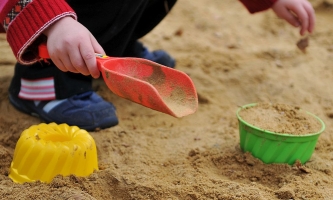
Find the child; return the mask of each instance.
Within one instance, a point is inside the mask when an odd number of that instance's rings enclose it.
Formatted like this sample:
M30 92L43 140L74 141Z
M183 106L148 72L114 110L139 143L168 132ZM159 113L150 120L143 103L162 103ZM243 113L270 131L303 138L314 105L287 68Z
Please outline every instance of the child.
M169 67L175 67L175 60L164 51L160 50L151 52L141 44L138 40L150 31L165 17L176 2L176 0L123 0L119 1L101 0L1 0L0 5L0 23L2 22L7 35L7 39L18 61L15 67L15 72L9 90L9 100L19 110L26 113L37 115L46 122L66 123L70 125L75 125L87 130L93 130L97 128L107 128L118 124L115 107L110 103L105 101L92 90L92 78L98 78L100 74L96 65L95 52L112 56L128 56L145 58ZM286 20L292 25L301 27L300 33L312 32L315 24L314 11L310 3L306 0L240 0L251 13L262 11L271 8L280 17ZM42 42L47 42L48 49L52 62L48 64L38 61L37 47Z

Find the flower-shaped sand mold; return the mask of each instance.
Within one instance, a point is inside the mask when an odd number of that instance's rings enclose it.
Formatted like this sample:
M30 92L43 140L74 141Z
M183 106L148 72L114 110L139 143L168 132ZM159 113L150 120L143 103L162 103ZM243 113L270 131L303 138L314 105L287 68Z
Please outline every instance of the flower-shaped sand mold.
M96 146L94 140L88 132L75 126L69 126L66 124L60 124L60 125L53 123L47 124L43 123L38 125L34 125L23 131L16 145L14 156L10 169L9 177L15 182L20 183L38 181L49 183L57 175L64 175L62 176L74 175L82 177L87 176L94 172L94 170L98 170L98 164Z
M238 109L237 114L239 125L240 145L241 149L245 152L250 152L254 157L258 158L267 164L272 163L287 163L290 165L292 165L298 160L303 164L308 161L311 157L315 149L316 144L320 135L325 129L325 125L323 121L319 118L311 113L307 112L306 113L316 119L321 124L321 128L318 132L314 133L310 133L305 135L296 135L272 132L267 130L264 130L260 128L250 124L242 119L239 113L243 110L257 105L258 104L248 104Z

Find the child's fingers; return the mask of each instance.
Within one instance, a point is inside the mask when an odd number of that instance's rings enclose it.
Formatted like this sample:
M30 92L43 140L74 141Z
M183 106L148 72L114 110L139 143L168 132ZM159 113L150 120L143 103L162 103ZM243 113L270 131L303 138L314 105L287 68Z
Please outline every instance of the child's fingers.
M53 62L61 71L66 72L70 71L72 72L76 72L77 70L73 67L71 62L67 54L66 54L62 51L56 49L58 48L49 48L55 45L48 45L48 49L50 57Z
M104 55L105 55L105 51L104 50L100 45L93 35L90 35L90 39L91 43L94 53L98 53ZM98 78L100 76L100 72L98 68L97 68L96 59L95 60L95 65L96 67L90 68L88 68L91 74L94 78Z
M315 25L315 12L311 4L309 3L304 6L305 10L307 13L309 21L308 27L308 31L311 33L314 29Z
M96 59L95 52L90 42L86 43L81 43L79 47L79 51L81 54L82 58L84 61L86 68L86 70L88 70L90 75L95 78L98 78L100 74L99 69L98 71Z
M301 22L301 27L300 34L303 35L304 35L307 30L308 30L309 26L309 19L307 13L306 14L305 10L302 10L305 11L298 14L298 15Z
M299 7L294 7L292 10L292 11L296 16L297 17L299 22L301 23L301 27L300 34L303 35L304 35L304 33L308 30L309 26L309 17L307 12L303 6Z
M304 35L307 31L311 33L313 30L315 26L315 13L311 3L305 0L280 0L275 3L272 8L277 15L279 17L284 19L292 25L296 27L300 27L300 35Z
M58 58L52 58L53 63L57 66L57 68L64 72L68 72L69 71L65 64Z
M87 76L91 74L90 73L89 70L88 70L85 62L82 57L80 53L80 51L76 50L78 51L70 51L69 54L70 60L66 62L70 62L68 66L75 69L70 70L72 71L70 72L78 72L82 74Z
M279 17L286 20L287 22L296 27L299 27L301 24L298 18L287 9L281 9L278 14Z
M93 35L90 35L90 39L93 47L94 48L94 52L100 54L105 55L105 51L104 50L98 42Z

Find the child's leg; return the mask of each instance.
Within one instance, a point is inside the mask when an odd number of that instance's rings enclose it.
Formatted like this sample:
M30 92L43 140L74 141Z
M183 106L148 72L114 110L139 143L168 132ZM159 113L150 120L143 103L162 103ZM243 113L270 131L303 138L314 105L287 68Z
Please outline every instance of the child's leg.
M82 74L66 73L59 70L53 63L47 64L42 62L29 66L24 66L20 64L16 64L15 71L9 90L9 98L11 103L19 110L28 114L37 115L46 122L66 123L70 125L75 125L88 130L93 130L97 128L106 128L118 124L118 120L116 115L115 108L111 103L105 101L92 91L92 81L91 77L80 75Z
M15 67L15 71L13 79L9 90L12 95L19 96L19 94L21 98L33 100L39 99L40 100L45 100L62 99L70 97L76 94L85 92L92 91L92 78L89 76L84 76L80 74L72 73L65 73L60 70L49 60L49 64L45 63L42 61L29 66L23 65L17 63ZM46 79L50 80L48 84L40 86L40 88L47 87L52 89L43 93L44 90L38 91L38 81L35 89L35 93L29 92L25 92L20 89L25 86L21 84L23 80L32 81L42 79ZM27 82L27 84L33 84L33 82L31 83Z
M177 0L149 0L147 5L142 14L138 22L134 31L136 39L138 39L144 36L157 26L166 16L168 14L175 4Z
M167 15L167 11L172 8L176 1L177 0L138 0L134 1L130 0L98 1L94 2L90 1L85 2L72 0L74 1L69 1L70 4L77 13L79 22L81 23L89 29L104 49L107 55L112 56L123 56L140 57L145 58L170 67L175 67L175 60L164 51L160 50L151 52L140 43L136 42L139 39L150 31ZM103 2L103 6L101 7L99 2ZM86 6L89 6L87 10Z
M166 52L162 50L149 51L142 43L138 41L139 39L147 34L161 22L175 4L176 0L150 0L141 8L140 12L138 12L134 15L133 19L129 21L125 27L118 34L114 36L114 40L109 43L106 47L106 52L110 52L110 56L115 52L113 52L115 46L121 46L122 56L133 57L138 57L147 59L169 67L175 67L175 60ZM125 47L124 44L128 44ZM121 44L118 42L123 42Z

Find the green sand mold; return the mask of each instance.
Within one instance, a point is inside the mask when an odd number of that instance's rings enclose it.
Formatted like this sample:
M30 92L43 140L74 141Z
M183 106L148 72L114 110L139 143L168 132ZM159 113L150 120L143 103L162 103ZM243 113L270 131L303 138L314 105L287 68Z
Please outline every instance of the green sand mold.
M325 129L325 125L323 121L318 117L311 113L305 112L318 120L322 125L321 129L317 132L304 135L297 135L277 133L261 129L248 123L241 118L239 114L241 110L258 105L255 103L245 105L238 109L237 116L239 123L240 145L241 149L245 152L249 152L255 157L259 159L263 162L267 164L274 163L286 163L292 165L298 160L303 164L308 161L311 157L314 151L317 142L320 135Z

